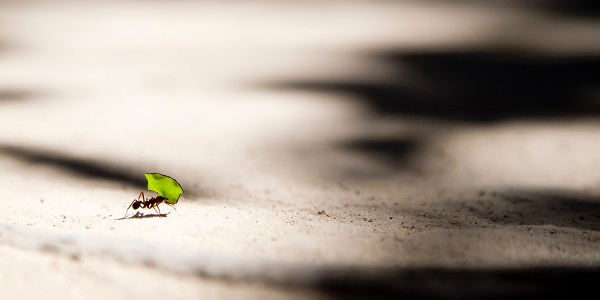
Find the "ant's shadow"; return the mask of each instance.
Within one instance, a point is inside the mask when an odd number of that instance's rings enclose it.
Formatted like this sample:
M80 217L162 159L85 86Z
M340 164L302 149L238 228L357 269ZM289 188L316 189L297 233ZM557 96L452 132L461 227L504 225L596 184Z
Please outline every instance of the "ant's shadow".
M136 214L132 215L132 216L120 218L114 220L136 219L154 218L158 217L162 218L163 217L167 217L167 215L171 212L166 213L156 214L145 214L138 211Z

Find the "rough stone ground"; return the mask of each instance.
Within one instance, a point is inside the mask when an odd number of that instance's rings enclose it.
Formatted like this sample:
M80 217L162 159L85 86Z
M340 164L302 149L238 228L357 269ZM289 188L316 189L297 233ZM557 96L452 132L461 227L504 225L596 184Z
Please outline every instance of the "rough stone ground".
M0 294L2 299L264 299L362 297L462 298L559 295L592 288L600 276L600 162L599 79L600 24L593 11L570 5L536 6L535 0L508 7L509 1L174 1L0 1ZM178 179L186 191L174 210L161 206L162 218L149 209L134 218L120 220L129 204L145 187L144 172L162 172Z

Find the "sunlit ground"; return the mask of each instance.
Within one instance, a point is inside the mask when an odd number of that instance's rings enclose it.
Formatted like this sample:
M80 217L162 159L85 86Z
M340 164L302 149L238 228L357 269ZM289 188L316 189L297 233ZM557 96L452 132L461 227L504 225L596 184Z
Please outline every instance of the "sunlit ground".
M126 299L132 296L151 298L312 298L322 296L372 295L453 296L527 295L556 292L555 278L527 268L570 268L564 278L597 278L600 264L600 174L597 170L600 165L600 26L596 3L557 1L330 1L85 1L0 1L0 260L11 265L11 275L3 271L0 289L15 297ZM144 172L161 172L177 178L186 190L176 212L165 206L166 216L115 221L145 186ZM529 287L507 291L495 278L506 270ZM481 278L495 288L480 290L474 278ZM57 290L55 286L76 281L69 290ZM435 289L425 288L437 280L447 283ZM480 271L462 278L454 272ZM424 277L413 277L405 270L417 270ZM449 273L427 273L438 266ZM144 282L173 282L150 287Z

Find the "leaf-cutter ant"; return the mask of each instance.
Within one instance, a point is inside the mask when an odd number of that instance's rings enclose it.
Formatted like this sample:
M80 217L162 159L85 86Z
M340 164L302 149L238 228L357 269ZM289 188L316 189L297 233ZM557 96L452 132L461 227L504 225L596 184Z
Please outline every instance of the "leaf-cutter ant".
M144 208L149 209L153 208L161 217L162 215L158 206L162 203L164 203L170 206L176 211L175 207L171 204L165 201L166 199L159 195L154 197L149 198L145 198L143 191L141 191L137 199L133 200L127 209L123 219L127 216L127 213L130 208L136 210L140 208Z

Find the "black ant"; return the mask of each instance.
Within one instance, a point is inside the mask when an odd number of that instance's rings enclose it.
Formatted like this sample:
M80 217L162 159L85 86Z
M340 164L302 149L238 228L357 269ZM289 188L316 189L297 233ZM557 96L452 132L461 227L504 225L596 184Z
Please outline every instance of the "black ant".
M134 199L127 209L124 218L126 217L129 209L132 208L135 210L142 208L150 209L152 208L161 216L160 208L157 206L164 203L170 206L175 210L176 210L173 204L167 203L165 198L159 195L151 198L145 198L143 191L141 191L137 199Z

